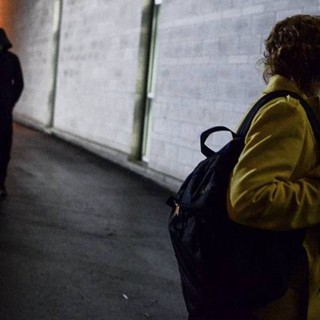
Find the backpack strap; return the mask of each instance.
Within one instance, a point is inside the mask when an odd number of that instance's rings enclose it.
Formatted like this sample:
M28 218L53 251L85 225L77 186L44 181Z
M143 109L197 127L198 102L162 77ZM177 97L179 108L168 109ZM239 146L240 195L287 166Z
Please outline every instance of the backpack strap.
M200 134L200 146L202 154L206 156L207 157L209 157L215 154L216 152L209 148L205 143L207 139L212 133L220 131L227 131L231 133L233 138L234 138L238 135L228 128L224 126L218 126L210 128Z
M242 122L238 129L236 133L229 129L223 126L219 126L210 128L203 132L200 137L200 142L201 152L207 157L213 156L216 152L209 148L205 143L209 135L215 132L220 131L228 131L232 134L233 138L237 137L241 138L245 137L248 131L252 121L255 116L260 109L265 105L272 100L277 98L282 97L290 96L298 100L304 109L311 125L313 129L314 134L319 144L320 144L320 125L313 110L310 106L301 96L294 92L286 90L278 90L269 93L261 97L252 107L245 118Z
M266 104L272 100L277 98L282 97L290 96L298 100L304 109L307 115L309 121L313 129L313 131L317 141L318 141L320 145L320 125L313 110L310 106L301 96L294 92L286 90L278 90L269 93L261 97L253 106L241 124L238 130L237 129L237 134L244 136L246 135L248 131L252 121L258 111Z

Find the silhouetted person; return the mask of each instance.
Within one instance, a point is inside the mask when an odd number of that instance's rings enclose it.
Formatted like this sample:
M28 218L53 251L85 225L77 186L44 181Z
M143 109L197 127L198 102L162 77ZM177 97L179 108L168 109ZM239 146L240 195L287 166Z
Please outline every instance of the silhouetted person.
M8 51L12 46L4 30L0 27L0 200L5 198L6 194L5 181L7 173L7 169L10 158L13 128L12 127L12 111L22 92L23 88L23 75L18 57L10 51Z

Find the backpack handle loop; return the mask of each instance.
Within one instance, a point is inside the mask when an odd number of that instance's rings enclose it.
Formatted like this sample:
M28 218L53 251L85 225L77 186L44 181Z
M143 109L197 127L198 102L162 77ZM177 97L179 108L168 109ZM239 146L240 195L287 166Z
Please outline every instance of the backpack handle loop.
M207 139L212 133L220 131L227 131L231 133L233 138L237 137L239 135L237 134L228 128L224 126L217 126L210 128L203 132L202 133L200 137L200 141L201 151L204 156L209 157L215 154L216 152L209 148L205 143Z

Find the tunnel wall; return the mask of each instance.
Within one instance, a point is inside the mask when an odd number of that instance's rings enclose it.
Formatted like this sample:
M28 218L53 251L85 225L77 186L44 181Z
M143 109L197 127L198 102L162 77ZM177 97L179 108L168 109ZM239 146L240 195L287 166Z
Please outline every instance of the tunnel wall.
M19 1L1 1L0 13L3 24L13 45L12 51L18 54L23 70L25 82L25 87L22 96L15 109L15 113L16 117L41 128L45 128L50 121L53 95L52 94L53 83L55 42L54 35L54 18L56 1L48 0L37 0L27 1L21 0Z
M150 0L119 0L115 1L99 0L2 0L0 7L2 24L6 27L22 63L26 82L25 90L15 109L15 118L19 121L49 132L99 154L174 189L202 157L199 151L199 134L208 127L222 124L235 128L248 106L260 93L264 85L261 75L261 67L256 63L263 55L263 42L275 22L287 16L300 13L318 14L320 7L318 0L303 2L299 0L200 0L163 0L160 6L157 33L157 49L154 96L152 102L150 138L150 152L147 163L132 155L137 123L141 123L144 107L137 105L137 94L142 104L144 97L141 91L142 61L141 40L144 35L143 11ZM216 147L221 143L220 139L211 143Z
M61 27L59 60L56 101L54 116L54 130L94 143L114 149L127 154L130 152L137 65L139 39L141 19L141 1L131 0L103 1L97 0L64 1Z

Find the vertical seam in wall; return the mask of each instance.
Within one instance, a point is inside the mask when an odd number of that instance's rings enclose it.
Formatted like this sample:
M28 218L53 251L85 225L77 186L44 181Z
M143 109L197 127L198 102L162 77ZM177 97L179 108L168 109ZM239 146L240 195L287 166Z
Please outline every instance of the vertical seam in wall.
M58 6L58 10L54 14L58 16L53 18L58 20L53 22L57 25L54 25L54 32L53 43L54 47L53 58L53 76L52 74L53 79L52 86L49 99L50 109L50 113L48 122L45 127L46 131L50 133L54 125L55 110L56 98L57 87L58 73L59 60L60 42L61 22L62 18L63 6L63 0L56 0L55 6Z

